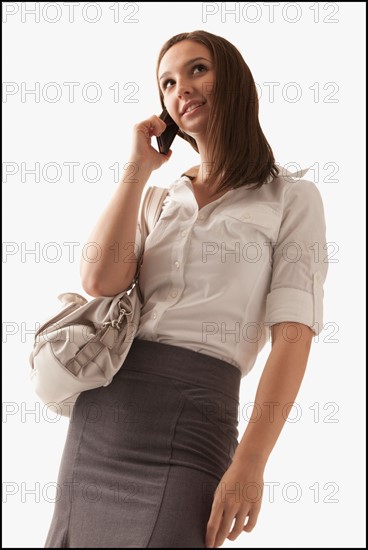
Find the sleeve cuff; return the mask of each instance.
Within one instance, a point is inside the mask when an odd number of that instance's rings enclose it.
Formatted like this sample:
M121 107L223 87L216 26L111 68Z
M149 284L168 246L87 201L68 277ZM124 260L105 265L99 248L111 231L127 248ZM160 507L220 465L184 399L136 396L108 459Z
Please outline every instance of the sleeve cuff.
M279 288L272 291L268 294L266 304L265 325L271 325L282 322L297 322L302 323L310 327L317 336L323 328L323 293L322 276L320 272L316 272L313 277L313 294L298 289L290 288Z

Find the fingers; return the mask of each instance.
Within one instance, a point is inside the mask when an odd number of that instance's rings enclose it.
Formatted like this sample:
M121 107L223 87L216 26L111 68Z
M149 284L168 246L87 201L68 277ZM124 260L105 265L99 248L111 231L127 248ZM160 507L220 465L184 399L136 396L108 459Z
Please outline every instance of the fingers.
M228 508L223 516L221 524L219 527L215 540L215 547L220 547L228 536L231 529L234 518L235 512ZM240 529L239 534L243 531ZM245 525L243 521L242 527ZM236 520L235 524L238 521ZM239 527L239 520L238 525Z
M246 523L247 513L240 514L240 512L235 519L235 523L231 531L228 535L227 538L230 540L235 540L243 531L245 523Z
M246 524L243 528L243 530L249 533L252 531L255 526L256 525L260 509L257 510L253 510L249 513L248 520ZM244 521L243 526L245 522L246 521Z
M223 511L223 506L221 502L214 500L213 504L210 518L207 524L206 539L206 547L211 548L215 546L216 537L222 521Z
M251 532L255 526L257 522L258 513L249 512L249 514L239 512L234 521L234 516L235 512L228 509L224 514L217 525L214 525L214 530L209 532L208 541L211 545L207 544L207 538L206 541L206 547L218 547L222 546L226 538L233 541L241 535L242 531ZM249 521L246 523L247 516ZM232 528L233 521L234 523Z
M226 538L232 541L239 537L242 531L251 532L256 525L259 513L259 509L244 511L243 509L241 512L237 506L227 508L226 510L219 504L213 507L210 519L207 524L206 543L206 547L210 548L222 546Z
M153 114L152 116L134 125L133 130L131 152L130 156L137 162L152 171L160 168L163 164L169 160L172 154L171 149L166 155L159 153L156 148L152 146L152 138L160 136L166 127L166 123L157 116Z
M153 115L145 120L135 125L134 128L137 131L142 131L148 139L153 136L160 136L166 127L166 123L157 116Z

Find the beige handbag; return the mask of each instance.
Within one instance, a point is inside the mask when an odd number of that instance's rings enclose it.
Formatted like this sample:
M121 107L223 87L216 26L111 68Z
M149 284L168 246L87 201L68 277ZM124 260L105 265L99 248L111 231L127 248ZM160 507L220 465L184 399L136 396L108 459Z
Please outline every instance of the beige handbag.
M30 356L31 372L31 381L35 391L42 401L62 416L71 416L75 402L81 392L110 384L114 376L122 366L138 329L143 298L139 287L138 278L143 259L145 239L158 220L168 189L153 186L148 188L141 206L140 215L141 249L135 277L129 288L113 297L97 297L88 302L84 297L76 293L64 293L57 297L66 307L44 323L36 333L33 350Z

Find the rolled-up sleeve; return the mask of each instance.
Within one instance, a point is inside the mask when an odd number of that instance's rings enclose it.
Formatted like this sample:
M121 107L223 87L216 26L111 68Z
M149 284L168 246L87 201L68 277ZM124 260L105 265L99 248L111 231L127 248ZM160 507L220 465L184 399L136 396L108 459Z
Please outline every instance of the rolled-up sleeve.
M323 314L324 284L328 271L326 239L326 228L323 202L319 191L313 182L304 179L290 183L284 194L284 208L277 242L272 245L272 275L270 289L266 300L265 325L271 325L281 322L297 322L302 323L310 327L316 335L320 333L323 327Z

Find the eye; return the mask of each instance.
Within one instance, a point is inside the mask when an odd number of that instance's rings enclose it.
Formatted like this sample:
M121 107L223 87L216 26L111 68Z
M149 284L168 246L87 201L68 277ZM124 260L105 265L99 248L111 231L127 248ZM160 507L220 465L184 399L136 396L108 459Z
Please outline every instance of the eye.
M193 73L196 72L197 69L199 69L199 72L207 71L207 67L202 64L198 64L193 67Z
M169 83L173 83L175 82L171 79L168 79L164 81L163 86L164 91L168 86Z
M193 74L200 73L204 72L208 70L206 66L202 64L195 64L197 65L193 66L192 71ZM172 86L172 84L175 84L175 81L173 79L169 78L164 81L162 85L164 91L168 88Z

